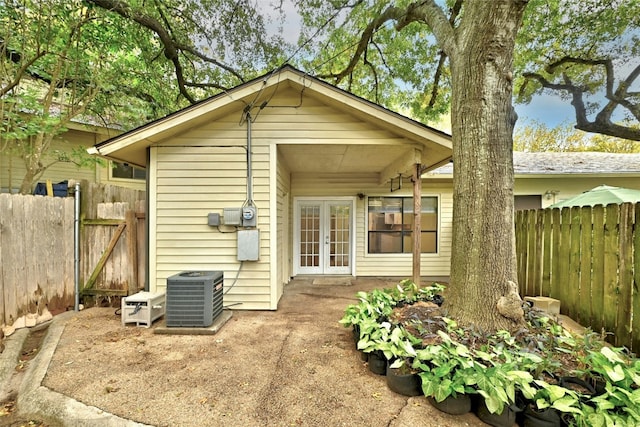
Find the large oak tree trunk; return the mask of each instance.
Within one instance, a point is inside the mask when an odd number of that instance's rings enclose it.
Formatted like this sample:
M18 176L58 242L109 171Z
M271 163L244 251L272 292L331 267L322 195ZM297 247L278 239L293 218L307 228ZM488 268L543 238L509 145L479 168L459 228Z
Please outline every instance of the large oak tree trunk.
M453 249L451 264L451 278L447 302L450 315L463 324L472 323L481 328L491 330L512 327L522 322L521 301L515 286L516 276L515 241L513 214L513 174L512 135L516 116L512 106L512 62L515 37L526 3L522 1L465 2L465 15L474 16L473 25L459 27L455 54L450 55L452 78L452 122L454 177Z

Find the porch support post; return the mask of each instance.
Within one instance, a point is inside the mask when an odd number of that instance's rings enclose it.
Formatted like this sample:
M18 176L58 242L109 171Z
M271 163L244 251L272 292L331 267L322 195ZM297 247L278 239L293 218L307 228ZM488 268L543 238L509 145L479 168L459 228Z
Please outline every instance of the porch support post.
M421 281L421 273L420 269L421 257L421 198L422 188L421 173L422 169L420 163L415 163L412 179L413 183L413 198L414 202L413 213L414 214L413 223L413 282L420 287Z

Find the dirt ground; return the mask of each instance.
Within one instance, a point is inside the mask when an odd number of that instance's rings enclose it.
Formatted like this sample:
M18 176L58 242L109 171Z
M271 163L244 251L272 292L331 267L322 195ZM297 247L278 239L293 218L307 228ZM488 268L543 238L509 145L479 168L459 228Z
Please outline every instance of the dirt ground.
M487 426L473 415L451 416L432 408L423 396L408 399L387 389L385 377L371 373L355 349L350 331L337 323L346 305L354 302L357 291L390 285L382 280L354 280L351 286L314 285L313 279L298 279L288 285L277 311L234 311L231 319L213 336L153 334L160 320L149 329L132 325L123 326L114 308L92 308L79 312L68 322L49 367L44 382L45 386L83 402L119 416L155 426L396 426L461 426L472 427Z

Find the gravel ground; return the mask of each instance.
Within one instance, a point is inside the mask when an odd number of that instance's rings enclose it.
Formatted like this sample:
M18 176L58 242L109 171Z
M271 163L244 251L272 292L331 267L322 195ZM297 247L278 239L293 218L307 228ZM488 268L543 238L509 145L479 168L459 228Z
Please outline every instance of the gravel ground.
M48 369L43 385L85 403L125 418L156 426L406 426L486 426L473 415L451 416L432 408L423 396L408 399L387 389L385 377L371 373L354 348L350 331L337 323L346 305L354 302L355 291L390 286L381 280L354 280L352 286L314 285L311 279L297 279L287 286L278 311L234 311L232 317L217 334L206 336L153 334L160 321L148 329L129 325L123 327L113 308L91 308L78 313L67 324Z

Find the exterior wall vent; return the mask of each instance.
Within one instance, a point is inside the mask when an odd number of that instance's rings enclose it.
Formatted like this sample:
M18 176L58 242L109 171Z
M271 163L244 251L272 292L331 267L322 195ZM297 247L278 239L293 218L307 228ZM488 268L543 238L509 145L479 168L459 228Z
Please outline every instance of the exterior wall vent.
M166 301L166 307L165 318L167 327L209 327L222 312L223 308L223 271L186 271L167 278Z

